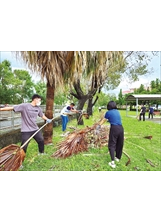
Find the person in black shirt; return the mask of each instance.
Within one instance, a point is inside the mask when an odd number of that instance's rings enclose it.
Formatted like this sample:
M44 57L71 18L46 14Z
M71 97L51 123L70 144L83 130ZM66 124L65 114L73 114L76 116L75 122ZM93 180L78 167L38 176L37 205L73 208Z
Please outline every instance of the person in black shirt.
M141 116L143 116L143 121L145 121L145 117L146 107L143 105L141 108L139 118L140 122L141 120Z

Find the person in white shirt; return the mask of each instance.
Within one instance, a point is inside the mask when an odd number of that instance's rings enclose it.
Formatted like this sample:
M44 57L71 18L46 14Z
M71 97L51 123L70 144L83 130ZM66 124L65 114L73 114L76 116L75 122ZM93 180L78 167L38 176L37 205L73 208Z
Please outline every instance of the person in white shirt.
M62 123L62 131L64 132L66 129L68 121L69 121L68 116L69 114L70 116L71 112L79 113L79 111L78 111L74 108L75 104L74 103L70 103L72 104L66 106L62 109L60 115L61 113Z

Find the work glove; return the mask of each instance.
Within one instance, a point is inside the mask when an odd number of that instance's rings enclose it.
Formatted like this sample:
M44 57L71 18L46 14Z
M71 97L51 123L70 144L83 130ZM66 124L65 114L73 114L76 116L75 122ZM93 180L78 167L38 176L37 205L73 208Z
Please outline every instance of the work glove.
M96 130L100 130L101 129L101 125L97 125L96 128Z
M51 123L52 121L52 119L47 119L46 121L47 123Z

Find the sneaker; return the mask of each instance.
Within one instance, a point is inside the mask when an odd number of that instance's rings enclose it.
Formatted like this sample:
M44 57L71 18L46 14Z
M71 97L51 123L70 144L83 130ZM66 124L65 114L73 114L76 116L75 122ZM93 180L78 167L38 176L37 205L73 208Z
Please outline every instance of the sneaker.
M115 161L119 162L120 160L116 157L115 156Z
M38 155L46 155L46 153L38 153Z
M109 162L109 167L110 165L113 169L114 168L116 167L115 163Z

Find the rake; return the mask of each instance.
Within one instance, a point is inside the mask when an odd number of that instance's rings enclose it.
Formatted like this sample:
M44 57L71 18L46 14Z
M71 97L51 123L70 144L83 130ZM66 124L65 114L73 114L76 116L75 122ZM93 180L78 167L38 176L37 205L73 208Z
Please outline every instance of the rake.
M0 150L0 171L17 171L20 167L21 166L23 161L24 161L25 155L26 155L23 149L22 149L37 133L45 127L48 123L46 122L43 126L38 129L25 143L20 147L19 146L14 144L10 144L10 145L1 149ZM53 118L52 117L52 122L55 118L57 117Z

